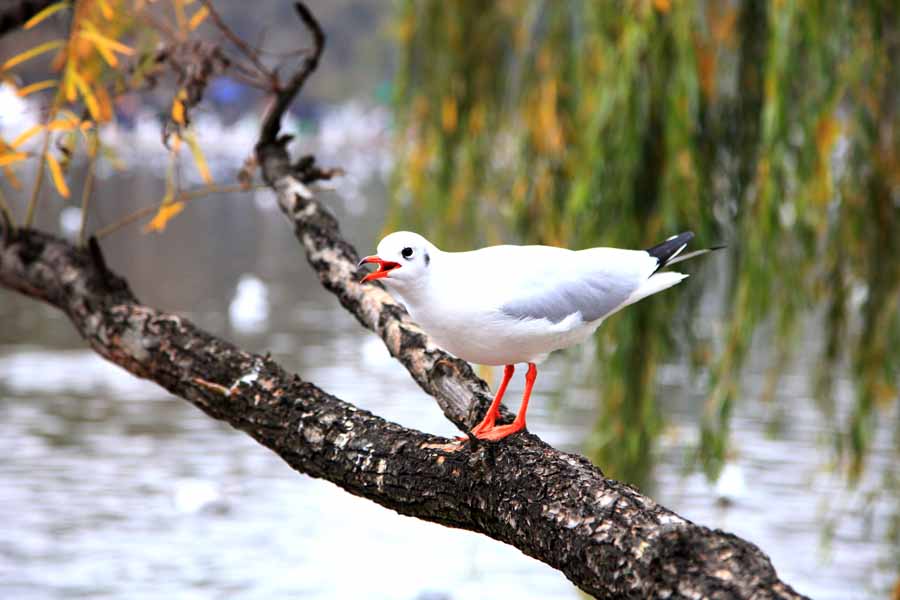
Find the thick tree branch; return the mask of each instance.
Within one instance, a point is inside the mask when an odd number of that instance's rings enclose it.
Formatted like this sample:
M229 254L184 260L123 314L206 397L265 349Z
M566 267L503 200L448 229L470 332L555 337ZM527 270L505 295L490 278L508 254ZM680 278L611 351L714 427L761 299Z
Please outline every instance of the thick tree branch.
M608 479L583 457L559 452L527 432L496 443L459 443L402 427L359 409L290 374L268 358L245 352L182 319L139 304L125 281L107 268L95 239L83 250L41 231L0 230L0 285L52 304L64 312L96 352L140 377L148 378L246 433L278 454L297 471L332 481L343 489L409 516L486 534L563 571L580 588L597 597L620 598L796 598L800 596L778 579L767 557L753 545L729 534L698 526L652 501L630 486ZM332 175L307 157L292 164L286 148L288 138L278 136L281 117L318 62L325 38L310 12L298 4L298 14L312 34L316 47L277 98L263 125L256 151L266 182L271 185L321 281L362 324L377 333L425 391L435 397L447 417L461 428L469 428L490 402L488 389L467 364L440 351L381 286L357 284L357 251L342 238L336 220L304 184Z
M309 262L317 273L324 287L336 295L343 306L355 316L361 324L379 335L392 355L404 365L418 384L437 401L447 418L463 430L467 430L480 420L490 403L490 390L484 382L476 377L468 364L440 350L410 318L405 309L390 296L380 284L359 284L360 275L357 271L358 253L341 235L337 220L329 210L316 200L306 184L331 177L334 171L320 170L312 157L306 156L292 164L287 148L291 136L279 136L281 119L304 83L315 69L324 48L325 36L314 17L304 5L296 3L297 11L313 38L314 49L275 100L262 125L256 153L263 177L276 193L279 205L294 224L295 234L306 251ZM513 416L504 406L499 422L512 422Z
M514 545L526 553L562 570L569 578L588 593L605 597L798 597L792 589L777 578L766 556L753 545L733 536L695 526L623 484L607 479L584 458L561 454L527 433L496 445L466 444L435 459L443 462L464 457L459 475L451 468L451 477L475 477L477 481L464 483L467 495L487 481L499 485L475 502L480 509L494 506L493 517L465 511L484 528L478 530ZM314 196L306 185L322 177L311 156L292 164L287 150L288 136L279 137L279 125L284 112L318 63L325 37L310 13L299 4L297 9L315 41L315 51L291 80L296 84L283 89L263 125L255 153L265 181L273 188L283 212L288 216L312 266L322 282L364 326L376 332L424 390L435 398L447 417L461 428L469 428L481 417L489 401L487 386L474 374L468 364L442 352L380 285L361 285L356 267L359 255L341 235L336 218ZM549 517L554 526L537 534ZM488 523L501 514L499 529ZM470 526L438 519L441 523L466 528ZM540 481L528 481L535 474Z
M598 597L623 598L669 597L674 598L798 598L794 591L778 579L768 559L755 546L732 535L694 525L624 484L609 480L583 457L559 452L527 433L496 444L459 443L396 425L357 408L288 373L270 359L245 352L197 328L186 319L140 305L123 279L107 269L96 242L83 249L39 231L19 230L0 239L0 285L54 305L67 314L78 331L98 353L140 377L151 379L214 417L226 421L276 452L297 471L330 480L344 489L404 514L489 535L563 571L577 586ZM379 293L362 299L363 315L372 316ZM320 255L312 260L327 261L331 257ZM414 344L428 344L423 335Z

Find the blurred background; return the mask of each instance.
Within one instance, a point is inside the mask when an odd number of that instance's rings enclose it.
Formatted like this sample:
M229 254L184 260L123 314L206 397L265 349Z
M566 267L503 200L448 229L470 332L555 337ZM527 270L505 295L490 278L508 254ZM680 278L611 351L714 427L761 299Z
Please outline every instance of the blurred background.
M784 580L814 598L890 598L900 592L900 403L896 381L900 367L900 8L895 2L689 2L638 0L616 3L515 1L384 2L310 1L329 38L323 62L299 98L285 127L297 136L296 149L347 172L322 193L358 250L366 255L385 231L414 228L448 251L501 242L646 247L687 228L696 232L699 246L726 243L729 249L685 265L692 278L611 318L587 346L551 356L538 381L528 428L557 447L586 454L609 475L630 482L688 519L735 533L762 547ZM442 599L503 597L576 599L580 593L559 573L488 538L403 518L323 482L296 475L268 451L156 387L107 364L87 349L62 315L34 301L0 290L0 594L6 597L266 597ZM331 393L401 424L446 436L456 432L373 336L361 328L318 283L269 191L257 190L194 200L159 233L143 233L140 223L115 229L101 239L110 262L145 303L181 314L250 350L264 352ZM87 230L98 232L166 196L170 156L161 143L161 125L171 106L172 84L124 96L100 136L111 151L99 161ZM255 142L263 96L226 76L212 81L192 118L214 181L230 184ZM304 44L290 3L256 3L251 15L239 0L214 3L239 35L271 50L267 63ZM10 140L40 121L44 104L38 97L20 98L8 83L0 88L0 134ZM69 237L77 236L82 211L44 186L36 224ZM0 61L65 31L66 19L54 17L37 29L0 38ZM28 196L4 176L1 189L17 218L24 214ZM201 180L189 154L174 167L184 188ZM84 160L75 155L67 177L76 198L85 184ZM25 83L46 78L46 64L27 62L16 72ZM17 179L32 182L34 168L25 164ZM481 371L494 385L500 373Z

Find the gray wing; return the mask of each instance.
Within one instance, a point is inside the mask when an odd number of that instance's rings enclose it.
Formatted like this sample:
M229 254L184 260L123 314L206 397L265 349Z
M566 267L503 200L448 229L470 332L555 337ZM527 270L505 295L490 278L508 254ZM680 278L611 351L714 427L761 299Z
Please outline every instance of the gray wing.
M518 319L546 319L556 324L575 312L580 312L584 321L593 321L607 315L626 301L639 285L640 281L635 277L613 272L597 271L577 277L565 278L542 287L513 301L508 302L501 306L501 312Z

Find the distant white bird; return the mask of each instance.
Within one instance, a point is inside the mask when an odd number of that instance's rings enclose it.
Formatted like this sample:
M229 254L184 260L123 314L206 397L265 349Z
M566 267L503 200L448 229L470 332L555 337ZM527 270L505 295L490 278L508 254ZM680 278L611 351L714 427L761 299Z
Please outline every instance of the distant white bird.
M270 305L267 286L263 281L251 274L243 274L238 282L234 296L229 305L229 319L233 327L241 333L246 334L260 333L264 330L270 316Z
M359 264L376 263L379 269L365 276L362 281L381 279L406 307L415 321L444 349L465 360L484 365L505 365L503 379L484 420L471 431L479 439L498 440L525 428L528 403L537 372L535 363L544 359L550 352L582 342L597 329L604 319L624 307L670 287L684 279L688 275L659 269L712 250L699 250L676 259L694 235L688 231L646 250L595 248L577 251L545 246L494 246L468 252L444 252L416 233L400 231L388 235L378 245L376 255L363 258ZM514 370L514 363L528 363L525 391L517 417L511 425L495 425L501 400Z
M206 480L185 478L175 481L174 486L172 500L175 507L179 512L189 514L203 511L218 512L225 512L228 506L220 488L211 482Z

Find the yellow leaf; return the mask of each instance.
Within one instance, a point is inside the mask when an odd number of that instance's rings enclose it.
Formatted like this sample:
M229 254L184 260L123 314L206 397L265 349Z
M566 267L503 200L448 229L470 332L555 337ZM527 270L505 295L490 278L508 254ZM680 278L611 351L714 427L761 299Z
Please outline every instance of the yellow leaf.
M6 70L41 54L46 53L61 47L65 44L63 40L51 40L14 56L6 61L0 66L0 70Z
M63 1L48 6L33 16L24 24L23 29L27 30L32 28L57 12L58 12L69 7L69 2Z
M117 41L102 35L92 26L88 26L92 28L79 31L80 36L88 39L93 42L94 42L95 46L103 46L113 51L128 55L133 55L135 50Z
M17 90L17 95L20 97L25 97L33 93L53 87L59 82L55 79L49 79L30 84L22 87Z
M48 152L45 156L53 182L59 194L65 198L69 198L70 192L64 178L60 164L53 154Z
M100 109L96 97L88 85L75 69L72 69L70 73L72 80L83 98L86 106L92 117L95 121L100 121L101 119Z
M113 18L114 14L113 10L109 5L107 0L100 0L98 2L101 12L105 19L110 20Z
M190 18L188 26L191 31L195 30L209 15L209 10L206 6L202 6L201 8L196 11L194 15Z
M37 124L29 128L14 139L10 144L13 149L17 148L26 141L42 130L44 126L41 124Z
M151 221L145 226L144 231L149 232L156 231L160 232L164 230L169 220L179 214L184 208L184 203L179 201L170 203L163 204L159 209L157 213Z
M51 71L57 72L61 70L65 64L68 57L68 47L63 47L54 57L51 62Z
M15 174L15 172L7 165L2 167L4 175L9 183L15 190L20 191L23 186Z
M75 85L75 80L72 74L74 72L74 68L72 69L67 69L63 79L63 90L65 97L68 102L74 102L77 98L77 91Z
M185 107L183 101L186 96L186 92L182 89L178 93L173 101L171 112L172 121L180 125L185 125Z
M821 157L827 157L834 143L837 139L840 133L840 124L839 120L828 113L820 119L816 126L816 145Z
M100 85L94 89L98 101L101 120L105 122L111 121L114 116L112 102L110 97L105 87Z
M13 152L0 155L0 166L5 166L28 158L29 154L24 152Z
M195 135L193 131L190 131L185 134L184 138L189 146L199 173L204 182L211 185L213 182L209 168Z
M115 67L118 66L118 60L115 55L107 46L100 44L94 44L94 47L107 64L111 67Z
M67 119L57 119L47 124L46 128L51 131L69 131L75 129L79 124L77 120Z
M448 96L443 99L442 104L441 111L442 127L444 131L449 133L456 130L458 117L457 104L455 98Z

